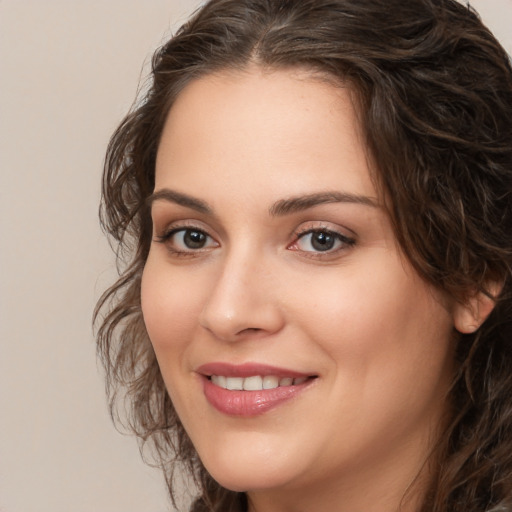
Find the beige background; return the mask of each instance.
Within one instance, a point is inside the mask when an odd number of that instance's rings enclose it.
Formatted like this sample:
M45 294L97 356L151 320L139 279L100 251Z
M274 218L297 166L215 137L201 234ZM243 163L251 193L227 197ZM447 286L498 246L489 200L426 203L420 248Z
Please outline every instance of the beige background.
M121 436L113 429L106 409L102 377L95 360L95 351L90 322L93 304L113 273L113 260L96 221L101 165L107 139L134 99L142 64L177 24L182 23L200 0L0 0L0 417L0 512L162 512L170 509L160 474L142 464L134 440ZM512 48L512 0L474 0L473 4L511 52Z

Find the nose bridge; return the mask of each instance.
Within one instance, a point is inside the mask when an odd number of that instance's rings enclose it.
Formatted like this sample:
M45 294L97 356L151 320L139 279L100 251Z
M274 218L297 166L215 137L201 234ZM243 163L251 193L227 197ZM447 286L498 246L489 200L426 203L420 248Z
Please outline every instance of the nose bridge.
M241 245L227 252L202 312L200 321L202 326L214 334L217 338L229 341L235 341L246 335L258 333L271 333L279 330L282 322L281 313L274 292L274 284L271 269L269 264L260 251L254 251L248 246Z

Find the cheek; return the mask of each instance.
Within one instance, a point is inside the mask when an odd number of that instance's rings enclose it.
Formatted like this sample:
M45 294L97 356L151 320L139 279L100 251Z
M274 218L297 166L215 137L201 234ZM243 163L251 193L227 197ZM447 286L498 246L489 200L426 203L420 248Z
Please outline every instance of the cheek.
M201 307L201 299L196 288L191 286L190 279L186 280L180 279L178 274L169 271L169 266L149 259L144 270L141 285L141 304L144 321L151 342L169 395L178 414L187 428L187 415L183 412L192 409L192 417L201 412L196 409L196 402L191 395L191 388L183 377L189 375L191 370L187 364L187 357L197 329L198 312Z
M446 373L451 357L453 325L451 315L442 302L442 298L409 269L404 269L399 258L381 256L369 271L346 273L338 282L317 280L308 283L307 302L297 303L295 316L301 319L301 326L321 347L337 370L336 377L347 380L340 385L347 386L348 381L358 382L357 394L379 396L389 390L397 396L412 398L412 389L427 391L427 387L435 388Z
M141 287L141 307L147 331L158 359L162 353L181 351L196 327L198 314L201 304L201 300L197 288L182 280L178 276L174 275L164 266L149 259L143 273ZM168 359L165 364L174 360Z
M444 339L452 327L451 315L436 292L419 278L411 269L404 268L398 256L393 257L389 255L377 258L374 265L340 275L338 282L332 279L324 282L310 283L306 299L311 302L303 308L305 312L310 311L312 316L318 316L319 320L315 324L318 328L335 332L342 338L352 339L354 343L350 348L365 350L367 343L378 346L388 343L405 344L445 333Z
M411 434L420 425L434 425L445 409L445 403L440 398L447 393L452 379L453 363L452 323L450 315L434 292L418 278L403 271L401 266L393 266L392 261L387 262L379 276L376 268L370 273L354 273L338 283L310 283L308 301L296 306L301 310L301 329L308 332L309 339L315 340L329 361L327 374L328 383L326 397L330 396L339 407L325 408L324 424L344 425L344 438L339 437L335 428L330 439L331 447L343 445L345 438L349 438L369 457Z

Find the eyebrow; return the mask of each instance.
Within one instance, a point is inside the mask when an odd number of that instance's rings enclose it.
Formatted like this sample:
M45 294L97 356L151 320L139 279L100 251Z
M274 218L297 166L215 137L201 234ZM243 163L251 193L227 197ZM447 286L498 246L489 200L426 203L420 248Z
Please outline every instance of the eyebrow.
M294 197L277 201L269 210L271 216L282 216L306 210L319 205L333 203L351 203L369 206L377 208L379 205L376 199L366 196L349 193L333 191L329 191Z
M189 195L166 188L165 188L151 194L146 201L147 206L151 207L154 202L161 200L174 203L197 211L204 214L212 214L213 212L212 208L204 201L193 197Z
M376 199L366 196L349 193L333 191L328 191L293 197L276 201L269 209L269 214L274 217L279 216L283 216L306 210L323 204L336 203L348 203L359 204L377 208L379 205ZM204 214L213 215L213 209L209 206L207 202L189 195L168 188L164 188L153 193L147 198L146 203L149 208L156 201L162 200L180 205L194 210Z

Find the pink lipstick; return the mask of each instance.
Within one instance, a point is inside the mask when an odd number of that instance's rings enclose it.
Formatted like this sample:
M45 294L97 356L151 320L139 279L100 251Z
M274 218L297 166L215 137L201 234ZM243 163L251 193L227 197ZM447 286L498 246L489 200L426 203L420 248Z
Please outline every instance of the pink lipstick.
M219 362L206 364L197 369L197 373L202 377L204 394L209 403L219 411L227 415L240 416L253 416L261 414L282 404L294 398L310 385L316 376L295 371L261 364L251 363L240 365Z

